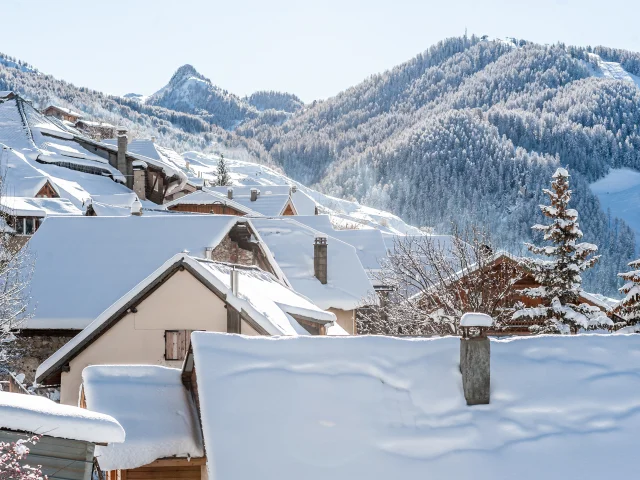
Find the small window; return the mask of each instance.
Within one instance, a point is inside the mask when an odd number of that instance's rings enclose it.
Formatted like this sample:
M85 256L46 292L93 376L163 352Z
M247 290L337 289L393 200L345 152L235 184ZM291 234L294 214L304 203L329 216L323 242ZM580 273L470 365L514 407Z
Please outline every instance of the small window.
M16 218L15 221L15 229L16 233L20 235L24 234L25 228L24 223L24 219L22 218Z
M24 233L27 235L31 235L35 232L36 226L35 224L36 222L35 218L25 218L24 221L25 222Z
M178 360L176 361L184 360L189 347L191 330L167 330L165 333L165 359L168 360Z

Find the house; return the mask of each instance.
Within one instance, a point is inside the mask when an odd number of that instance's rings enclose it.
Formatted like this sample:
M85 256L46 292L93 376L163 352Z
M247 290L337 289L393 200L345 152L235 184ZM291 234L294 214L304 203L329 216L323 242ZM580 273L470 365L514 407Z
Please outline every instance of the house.
M81 119L75 122L75 128L84 134L95 140L99 141L105 139L116 137L117 127L106 122L92 121Z
M40 465L43 474L52 480L91 480L94 469L94 453L98 445L112 445L124 442L125 433L121 425L111 416L82 409L78 407L59 404L45 397L0 391L0 442L12 443L21 440L26 440L37 434L41 438L33 445L27 444L30 453L20 462L31 466Z
M82 215L82 211L77 208L69 200L60 198L36 198L22 197L0 196L0 215L4 217L8 225L13 228L17 235L22 236L29 237L35 233L42 223L47 217L59 215Z
M210 191L218 193L220 195L231 195L230 199L235 199L240 201L248 207L266 216L293 215L318 215L318 209L315 201L295 185L233 185L229 187L225 186L210 186L205 188ZM251 204L246 204L247 200L251 203L251 193L254 189L257 195L254 201L259 203ZM287 196L290 197L290 206L287 202Z
M2 173L3 183L3 195L15 197L48 198L56 198L60 197L58 188L52 183L51 178L28 162L24 155L16 152L6 145L2 145L2 150L0 156L0 168Z
M513 281L513 295L504 298L501 305L507 309L518 303L522 303L526 308L535 307L541 305L540 301L524 295L522 291L526 289L539 287L540 285L521 263L520 259L504 251L498 251L486 263L485 268L491 271L490 277L495 278L494 285L504 285L504 281ZM529 327L534 323L526 318L518 318L517 320L507 319L505 330L490 331L492 335L530 335ZM473 281L473 275L477 273L478 265L473 265L463 271L457 273L451 282L450 288L456 289L459 284L461 291L464 291L463 284L468 281ZM608 303L597 295L582 291L577 302L597 307L606 312L611 307ZM427 308L438 308L433 302L429 302L429 292L420 292L416 298L421 298L421 303ZM503 278L508 274L510 278Z
M293 217L282 217L278 218L252 218L247 221L255 235L257 242L266 246L264 250L269 264L276 266L274 274L293 289L309 298L314 304L335 314L339 325L351 334L356 333L355 320L357 308L378 302L375 290L362 264L354 247L336 238L302 224Z
M185 254L177 254L115 302L82 331L38 367L35 381L45 385L61 385L61 404L77 404L82 371L87 365L122 364L158 364L176 367L181 365L188 350L190 332L200 330L257 335L272 335L347 334L335 324L336 318L332 313L324 311L277 281L272 275L255 267L229 264L193 258Z
M55 105L51 105L44 109L42 113L47 116L52 116L60 120L66 121L70 122L74 124L84 116L80 113L72 110L68 108Z
M637 378L640 373L640 336L610 335L548 336L490 340L491 396L489 405L467 406L460 369L461 338L412 339L368 336L335 338L296 337L291 339L232 336L206 332L192 333L193 367L185 362L183 380L194 397L201 422L209 478L220 480L255 478L270 480L289 478L351 480L355 478L504 479L516 477L528 480L634 478L637 470L634 441L640 428Z
M126 431L126 440L122 443L97 446L95 453L100 469L106 472L107 480L146 478L177 478L185 480L198 480L207 478L202 436L194 400L183 384L180 369L153 365L95 365L83 369L80 405L92 411L102 412L117 418Z
M225 215L248 216L263 216L257 212L236 201L232 200L233 195L228 196L224 196L218 193L203 189L180 197L163 205L163 207L170 211L196 213Z

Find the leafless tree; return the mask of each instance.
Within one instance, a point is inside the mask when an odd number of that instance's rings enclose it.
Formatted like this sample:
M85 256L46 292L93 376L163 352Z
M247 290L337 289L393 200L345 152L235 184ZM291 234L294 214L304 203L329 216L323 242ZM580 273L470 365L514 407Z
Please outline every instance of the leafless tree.
M385 287L385 292L380 293L381 300L379 305L361 311L358 321L358 332L374 334L437 335L458 334L458 321L464 312L479 312L491 315L496 321L496 328L501 328L514 311L515 296L514 285L522 276L517 261L506 254L502 256L494 253L490 235L475 226L461 232L455 225L451 236L436 236L432 235L397 237L393 248L374 282Z

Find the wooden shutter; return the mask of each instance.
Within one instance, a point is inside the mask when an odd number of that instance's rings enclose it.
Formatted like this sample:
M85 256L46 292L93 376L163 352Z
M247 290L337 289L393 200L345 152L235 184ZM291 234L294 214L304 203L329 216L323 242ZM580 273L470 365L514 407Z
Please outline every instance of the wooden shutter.
M167 330L165 333L165 360L184 360L189 347L191 330Z

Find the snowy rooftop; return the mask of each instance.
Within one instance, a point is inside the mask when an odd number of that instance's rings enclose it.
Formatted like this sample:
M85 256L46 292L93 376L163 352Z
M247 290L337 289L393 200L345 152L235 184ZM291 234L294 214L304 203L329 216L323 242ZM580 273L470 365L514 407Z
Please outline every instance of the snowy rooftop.
M181 381L181 373L179 369L147 365L127 365L115 366L90 366L84 369L82 374L86 403L89 410L105 413L116 418L126 431L126 439L123 443L106 446L97 446L95 454L102 470L128 469L142 466L164 457L200 457L204 456L200 427L194 403Z
M249 185L243 186L234 184L232 187L220 186L207 187L208 190L217 192L226 196L228 188L232 188L235 196L249 197L252 188L258 188L262 195L268 196L273 195L290 195L293 203L298 215L315 215L316 202L301 190L296 188L295 193L290 185L275 185L253 186Z
M0 428L17 431L21 431L61 438L99 443L119 443L124 441L125 433L120 424L111 416L101 413L91 412L82 408L58 404L47 398L39 396L5 392L0 392Z
M66 114L77 117L82 118L82 114L81 113L65 107L63 107L56 105L51 105L46 109L51 108L52 108L60 111Z
M281 271L277 273L296 290L312 300L315 304L324 309L333 308L348 310L356 308L371 300L376 298L372 285L359 259L355 248L349 244L299 223L293 217L269 218L254 218L249 221L260 238L267 245L270 254ZM314 264L313 259L315 238L320 236L327 237L328 273L328 283L324 286L314 275Z
M31 297L28 309L35 315L26 322L25 328L42 328L83 329L102 312L165 262L171 256L186 250L195 255L205 257L205 247L215 247L225 236L233 225L238 221L238 217L215 215L194 215L132 216L123 217L52 217L45 221L29 242L30 251L37 259L37 264L31 280Z
M516 478L526 480L636 478L637 433L640 429L640 335L545 336L491 341L492 392L490 405L468 407L464 399L459 368L459 338L407 339L368 336L339 338L310 337L282 338L253 338L196 332L192 336L205 445L209 459L209 478L224 480L303 478L309 480L371 478L479 479L486 480ZM238 461L238 452L251 452L251 461Z
M167 209L176 205L208 205L221 204L232 208L250 216L262 216L261 214L248 208L244 205L228 198L227 196L216 192L204 190L200 190L178 198L170 202L163 204L163 207Z
M219 195L223 195L226 197L228 188L233 188L233 201L241 205L246 209L251 210L265 216L278 216L283 213L287 204L291 199L289 193L275 193L268 187L264 188L252 187L222 187L224 192L220 191L221 187L214 191ZM259 193L256 200L252 202L250 192L253 188L257 189ZM208 187L203 191L211 191Z
M31 198L2 196L0 199L0 210L12 216L39 217L45 217L59 215L82 215L82 211L67 199L61 198Z
M387 248L382 234L379 230L370 228L337 230L333 228L329 215L313 215L311 216L295 216L297 221L351 245L355 248L359 258L364 268L371 271L376 271L381 269L384 261L387 257Z

